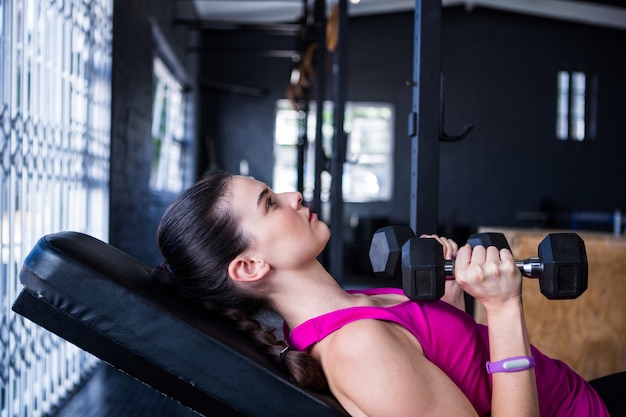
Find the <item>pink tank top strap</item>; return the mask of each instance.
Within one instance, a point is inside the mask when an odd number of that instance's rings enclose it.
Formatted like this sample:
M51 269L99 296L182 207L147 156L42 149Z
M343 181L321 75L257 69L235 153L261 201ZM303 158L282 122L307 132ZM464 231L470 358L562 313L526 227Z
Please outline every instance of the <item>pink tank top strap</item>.
M336 311L316 317L305 322L295 328L289 334L289 327L283 322L283 331L287 342L291 348L302 351L307 349L312 345L322 340L330 334L348 324L357 320L370 319L384 320L396 322L404 324L400 318L389 310L411 301L407 301L403 303L388 307L377 307L363 306L348 308ZM361 293L369 295L395 293L403 293L398 289L367 289L369 290L347 291L353 293Z

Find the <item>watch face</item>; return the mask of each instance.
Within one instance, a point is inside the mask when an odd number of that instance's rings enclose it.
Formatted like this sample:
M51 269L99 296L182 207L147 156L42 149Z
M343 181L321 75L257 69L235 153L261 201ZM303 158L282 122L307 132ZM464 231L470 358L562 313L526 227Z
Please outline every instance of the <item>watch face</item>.
M530 356L521 356L519 357L508 358L500 361L494 362L487 362L486 364L487 372L491 374L495 372L513 372L525 370L535 366L535 361L534 357Z

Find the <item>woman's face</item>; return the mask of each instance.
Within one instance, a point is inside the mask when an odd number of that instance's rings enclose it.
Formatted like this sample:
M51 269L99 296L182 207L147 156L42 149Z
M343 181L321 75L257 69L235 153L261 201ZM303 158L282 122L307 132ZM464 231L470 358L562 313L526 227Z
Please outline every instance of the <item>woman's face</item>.
M231 182L232 206L238 218L243 231L253 239L253 250L256 256L263 257L273 268L294 269L310 262L318 256L327 244L330 234L327 225L318 219L316 213L311 213L310 209L302 205L302 195L298 192L291 192L276 194L264 183L245 176L234 176Z

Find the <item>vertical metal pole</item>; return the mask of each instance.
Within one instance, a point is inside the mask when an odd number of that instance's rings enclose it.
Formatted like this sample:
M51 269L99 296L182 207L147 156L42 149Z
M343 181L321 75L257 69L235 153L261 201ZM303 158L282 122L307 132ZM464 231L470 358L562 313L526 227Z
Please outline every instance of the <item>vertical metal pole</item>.
M298 108L298 128L297 151L297 191L304 192L305 178L306 173L304 168L306 163L306 157L308 146L308 124L309 108L308 97L304 100L303 100L297 104Z
M297 161L297 189L300 193L304 192L305 177L306 173L304 168L306 163L306 157L308 145L308 126L309 104L309 95L307 91L304 97L299 99L297 103L298 117ZM302 29L300 34L301 38L301 48L306 47L307 43L309 17L308 0L303 0L303 12L304 12Z
M318 41L318 48L316 66L316 82L315 89L316 111L315 138L315 157L314 180L314 188L312 206L319 216L322 216L321 203L321 172L326 169L326 158L323 147L323 117L326 81L325 73L326 43L326 0L315 0L314 7L314 16L315 28ZM322 220L327 221L323 217Z
M410 226L416 234L425 233L433 233L437 231L439 194L439 140L440 128L439 124L440 90L441 0L416 0L415 6L414 37L414 75L412 112L409 118L409 133L412 143Z
M331 213L330 226L331 230L329 266L329 272L341 283L343 275L344 254L343 249L343 202L342 185L343 167L346 151L346 136L344 131L345 101L346 62L347 42L347 0L339 0L338 4L339 10L339 22L338 43L333 55L332 73L333 77L334 126L333 149L330 170L332 179L331 186Z

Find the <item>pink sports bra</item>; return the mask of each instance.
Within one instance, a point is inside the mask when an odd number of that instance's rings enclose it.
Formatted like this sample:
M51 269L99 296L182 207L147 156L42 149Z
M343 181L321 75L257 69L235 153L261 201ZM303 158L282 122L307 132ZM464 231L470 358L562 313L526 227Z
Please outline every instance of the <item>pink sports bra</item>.
M486 327L476 323L470 315L442 301L421 303L408 300L395 305L384 307L361 306L339 310L313 318L290 330L284 325L285 340L294 349L303 351L345 325L357 320L372 319L394 322L407 328L420 343L427 358L445 372L466 395L479 415L488 415L491 407L491 379L484 366L489 357L488 332ZM537 380L541 417L560 416L581 417L586 416L609 417L604 404L592 388L563 362L549 358L532 346L536 362L535 372ZM403 294L402 290L395 288L373 289L348 291L367 295L384 294Z

